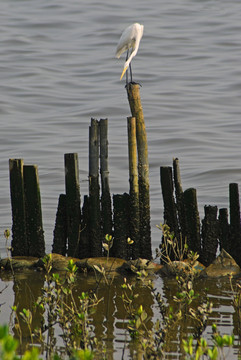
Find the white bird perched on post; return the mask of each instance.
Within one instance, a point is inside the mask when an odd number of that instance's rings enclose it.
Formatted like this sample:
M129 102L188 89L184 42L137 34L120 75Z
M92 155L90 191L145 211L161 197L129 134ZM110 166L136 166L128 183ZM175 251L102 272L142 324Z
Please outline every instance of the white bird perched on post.
M133 81L132 80L131 62L133 58L137 53L139 47L140 41L143 35L144 26L138 23L134 23L125 29L122 34L118 43L116 51L116 57L119 58L123 52L127 51L126 62L125 62L123 71L121 76L120 81L129 67L130 67L131 82ZM132 48L130 56L128 57L130 47L131 48ZM128 75L127 78L128 80Z

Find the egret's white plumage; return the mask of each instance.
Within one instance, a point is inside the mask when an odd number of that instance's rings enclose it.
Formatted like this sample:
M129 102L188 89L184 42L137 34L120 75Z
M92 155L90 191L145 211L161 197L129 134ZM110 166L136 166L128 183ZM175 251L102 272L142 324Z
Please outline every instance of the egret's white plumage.
M129 66L133 58L137 53L139 47L140 41L143 35L144 26L138 23L134 23L125 29L121 36L117 46L116 52L116 56L118 59L121 55L121 54L127 51L127 56L123 71L120 80L121 80ZM132 48L130 56L128 58L128 50Z

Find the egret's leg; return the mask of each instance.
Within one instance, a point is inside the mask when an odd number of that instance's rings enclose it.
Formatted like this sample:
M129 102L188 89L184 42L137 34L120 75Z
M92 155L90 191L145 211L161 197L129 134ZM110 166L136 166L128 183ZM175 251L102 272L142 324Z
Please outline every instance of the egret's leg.
M132 73L131 62L129 65L130 72L130 76L131 82L132 84Z
M128 83L128 70L127 68L126 75L126 86ZM129 53L129 49L127 50L126 61L128 60Z

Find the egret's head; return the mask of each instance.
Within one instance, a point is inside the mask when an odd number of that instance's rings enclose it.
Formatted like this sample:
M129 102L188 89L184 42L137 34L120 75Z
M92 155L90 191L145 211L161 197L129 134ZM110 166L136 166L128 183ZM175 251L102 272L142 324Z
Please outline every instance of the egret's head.
M121 75L120 79L121 81L125 73L128 68L128 66L125 66Z

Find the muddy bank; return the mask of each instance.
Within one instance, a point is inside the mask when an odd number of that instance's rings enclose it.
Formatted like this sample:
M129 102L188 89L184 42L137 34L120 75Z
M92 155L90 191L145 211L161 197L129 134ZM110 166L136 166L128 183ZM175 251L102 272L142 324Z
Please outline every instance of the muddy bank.
M178 272L193 271L199 277L211 277L215 278L232 275L233 276L241 276L241 270L233 258L224 250L222 250L218 257L214 261L212 264L205 268L203 265L196 261L192 266L186 261L174 261L171 263L164 265L159 264L149 260L139 258L139 259L127 261L119 258L110 257L110 258L99 257L82 259L67 257L57 254L50 254L52 271L66 271L69 261L73 260L78 269L79 272L88 273L98 271L97 268L102 269L106 272L115 274L116 275L120 274L121 275L133 274L143 269L151 273L156 273L165 276L175 276ZM0 267L1 271L17 271L19 272L27 270L45 271L45 265L43 258L15 256L10 258L0 259Z

